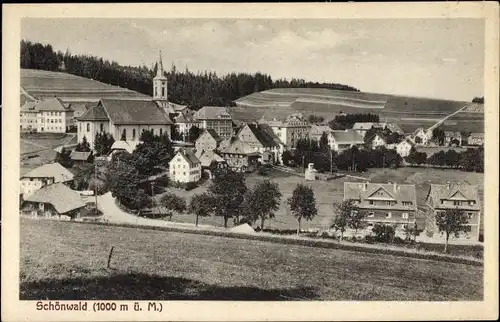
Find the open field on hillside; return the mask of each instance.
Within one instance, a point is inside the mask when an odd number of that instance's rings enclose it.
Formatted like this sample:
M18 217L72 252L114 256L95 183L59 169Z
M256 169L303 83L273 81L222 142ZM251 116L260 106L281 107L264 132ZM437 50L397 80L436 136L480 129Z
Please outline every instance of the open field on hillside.
M282 118L289 114L301 112L306 116L312 114L323 116L327 120L333 119L339 112L350 113L374 113L379 115L382 120L397 122L405 132L411 132L421 126L428 127L434 124L440 119L450 114L464 106L472 103L453 101L396 96L380 94L320 89L309 89L305 88L297 89L287 88L289 89L275 89L251 94L235 101L239 106L230 108L233 117L239 120L257 120L263 117L267 119ZM480 105L473 108L474 112L462 112L451 118L446 124L446 130L459 131L484 132L484 118L483 107ZM420 119L416 123L415 118Z
M311 221L301 223L302 229L316 228L327 229L336 211L333 205L334 202L340 202L343 198L343 186L345 181L358 181L347 177L326 181L321 180L311 181L305 181L303 177L276 170L274 170L267 176L261 176L255 173L249 175L246 180L247 186L250 187L260 180L269 179L274 182L278 183L280 190L283 195L280 207L274 219L265 221L265 228L274 229L296 229L298 224L286 205L286 199L292 196L293 190L298 183L307 184L314 189L319 214ZM425 198L431 183L464 182L479 186L481 194L483 190L483 181L484 175L481 173L467 172L445 169L419 168L406 167L395 170L391 169L371 169L364 173L353 173L353 175L366 178L373 182L391 182L416 184L418 204L424 206ZM188 202L194 194L206 192L209 182L202 186L187 192L177 189L168 189L174 193L186 198ZM176 222L194 223L195 219L192 214L176 214L171 219ZM223 226L223 219L218 217L200 218L200 224ZM421 223L423 218L418 218ZM233 223L229 221L229 227ZM158 200L162 196L157 196Z
M483 284L483 271L481 267L468 265L375 254L292 245L285 245L259 241L129 228L21 219L20 300L48 299L53 300L153 300L399 300L482 300ZM115 245L111 270L105 269L110 247Z
M80 99L87 100L85 99L95 100L102 97L147 97L147 96L137 92L116 86L111 85L90 79L66 73L27 69L21 69L21 86L31 95L40 99L51 98L55 96L60 97L64 101L69 100Z

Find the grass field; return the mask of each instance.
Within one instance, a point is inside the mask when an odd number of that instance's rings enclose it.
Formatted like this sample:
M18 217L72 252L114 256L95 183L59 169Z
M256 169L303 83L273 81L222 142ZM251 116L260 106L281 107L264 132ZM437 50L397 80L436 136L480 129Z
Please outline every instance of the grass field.
M285 89L274 89L249 95L236 100L238 106L230 108L231 113L236 120L257 120L263 117L267 119L281 118L292 113L300 112L307 116L311 114L320 115L329 120L341 111L345 113L374 113L379 115L381 119L398 123L404 132L411 132L420 127L428 127L436 123L440 119L450 114L469 103L465 102L409 97L370 93L343 91L323 89L289 88ZM475 112L462 112L453 117L445 124L446 130L457 131L484 132L484 107L480 105L470 110ZM412 118L420 118L419 122L415 122Z
M285 245L258 241L150 230L22 219L21 224L20 300L98 300L311 300L407 300L424 301L483 300L483 271L481 267L376 254L371 254L294 245ZM112 269L107 269L106 264L111 246L115 246L112 261Z

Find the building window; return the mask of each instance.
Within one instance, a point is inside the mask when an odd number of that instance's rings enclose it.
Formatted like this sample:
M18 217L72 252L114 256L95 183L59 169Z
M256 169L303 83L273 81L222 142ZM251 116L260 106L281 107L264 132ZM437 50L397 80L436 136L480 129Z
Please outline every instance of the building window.
M87 129L87 132L90 132L90 123L87 123L87 127L86 125Z
M122 137L125 141L127 137L126 134L126 129L123 129L122 132Z
M373 205L374 203L373 199L372 201L371 199L369 202L370 205Z
M467 217L470 221L473 217L473 213L469 213L471 212L467 213Z
M369 212L367 217L370 218L374 218L374 212Z
M407 214L406 212L402 214L402 219L408 219L409 217L408 212Z
M165 95L165 89L166 88L162 87L162 97L166 96Z
M100 126L100 132L103 132L104 130L104 124L101 123Z
M392 217L392 213L390 212L389 211L386 215L387 220L388 219Z
M132 131L132 139L135 140L136 136L136 131L134 128Z
M455 201L452 203L456 206L460 205L460 201Z

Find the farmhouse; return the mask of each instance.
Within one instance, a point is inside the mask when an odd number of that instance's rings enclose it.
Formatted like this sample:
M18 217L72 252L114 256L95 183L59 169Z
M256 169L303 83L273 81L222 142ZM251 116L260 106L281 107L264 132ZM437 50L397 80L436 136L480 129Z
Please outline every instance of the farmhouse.
M311 126L306 119L301 113L296 113L288 116L283 120L274 119L270 121L261 120L270 126L273 131L284 145L289 148L295 148L296 145L299 139L308 138Z
M415 185L406 185L394 183L380 184L382 183L362 183L344 182L344 200L352 200L358 208L360 212L366 213L365 221L371 226L376 223L393 225L397 230L401 230L406 227L415 225L416 221L417 205Z
M228 145L220 151L221 156L225 159L229 167L234 170L244 172L248 171L252 171L256 169L260 158L260 154L252 147L246 142L242 140L237 137L232 137L227 143Z
M462 136L460 132L446 131L444 131L445 137L445 142L444 140L445 145L450 145L454 143L452 142L459 142L454 144L461 146L462 144Z
M195 146L197 151L212 151L217 149L219 145L223 140L213 129L207 129L201 134L195 142Z
M166 134L170 136L172 123L168 116L159 105L157 101L131 98L124 99L101 99L97 105L86 112L78 121L77 131L78 141L81 142L85 136L93 150L94 144L94 140L97 133L109 132L116 140L126 141L132 146L139 141L141 133L146 130L153 131L153 134L158 135Z
M34 169L27 173L21 176L20 181L20 193L23 198L46 186L56 183L68 183L72 181L74 177L72 173L61 165L58 162L46 164Z
M410 136L410 137L416 144L423 145L427 145L432 137L432 131L428 130L426 130L423 128L417 128Z
M402 157L407 157L410 153L411 149L413 146L413 144L407 139L397 143L385 145L389 149L395 149L398 154Z
M331 131L331 140L329 140L330 146L332 150L337 151L342 151L350 148L354 146L359 146L364 144L364 141L362 135L355 131L351 130L342 130L338 131L334 130L335 131Z
M52 98L41 101L27 102L21 107L20 115L21 121L20 130L36 130L37 132L64 133L74 124L73 115L73 111L68 105L63 103L59 98Z
M440 232L435 222L435 215L450 209L458 209L462 211L466 214L468 222L464 233L460 233L458 238L463 239L470 239L479 240L479 233L481 209L480 201L477 186L465 184L456 184L448 183L446 184L431 184L428 194L426 198L426 203L430 210L430 214L427 219L426 226L427 230L433 231L444 238L444 233Z
M387 140L384 134L380 133L376 133L370 138L368 138L368 142L371 141L371 144L372 148L382 147L386 146L387 142Z
M272 129L268 124L262 123L254 123L246 123L239 131L236 136L241 140L245 142L256 151L260 153L260 162L265 163L279 163L284 146Z
M194 118L202 129L213 129L220 137L224 138L228 138L232 136L232 120L231 116L225 107L211 106L204 106L194 114Z
M466 142L470 145L484 145L484 133L471 133L468 138Z
M195 154L198 159L200 160L202 168L209 168L212 164L213 163L217 164L217 167L224 167L226 163L224 159L218 154L214 151L199 151L197 150Z
M185 183L190 182L198 182L201 178L201 162L190 149L179 149L176 155L172 159L169 163L169 169L170 179L173 181Z
M85 206L85 204L78 193L72 190L62 183L55 183L41 188L25 198L21 208L21 212L26 215L30 215L34 217L41 216L49 218L62 215L67 216L67 219L79 217L81 211Z

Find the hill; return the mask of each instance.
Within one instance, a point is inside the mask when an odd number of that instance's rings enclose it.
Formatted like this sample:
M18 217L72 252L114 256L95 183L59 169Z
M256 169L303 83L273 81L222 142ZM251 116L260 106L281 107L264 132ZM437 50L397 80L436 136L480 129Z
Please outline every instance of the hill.
M41 99L56 97L60 98L66 102L92 102L96 101L100 98L119 97L138 97L145 98L149 96L128 89L103 83L98 81L66 73L31 69L21 69L21 85L22 89L21 94L22 102L30 99L28 95L34 98Z
M260 241L142 229L26 219L21 219L20 286L20 299L25 300L153 300L384 300L432 300L481 300L483 296L483 272L481 267L469 265L376 254L293 245L286 245ZM106 263L111 246L115 246L111 263L113 269L106 269Z
M421 126L427 127L432 125L444 117L467 105L471 106L467 110L456 115L447 120L443 126L445 130L480 132L484 132L484 108L482 104L475 104L468 102L399 96L383 94L308 88L287 88L285 89L273 89L256 93L235 100L237 106L230 108L234 118L241 120L257 120L263 117L268 119L276 117L280 118L290 114L300 112L306 115L314 114L323 116L327 120L332 119L334 115L341 112L348 113L374 113L379 115L381 120L393 121L399 123L404 132L410 132Z

